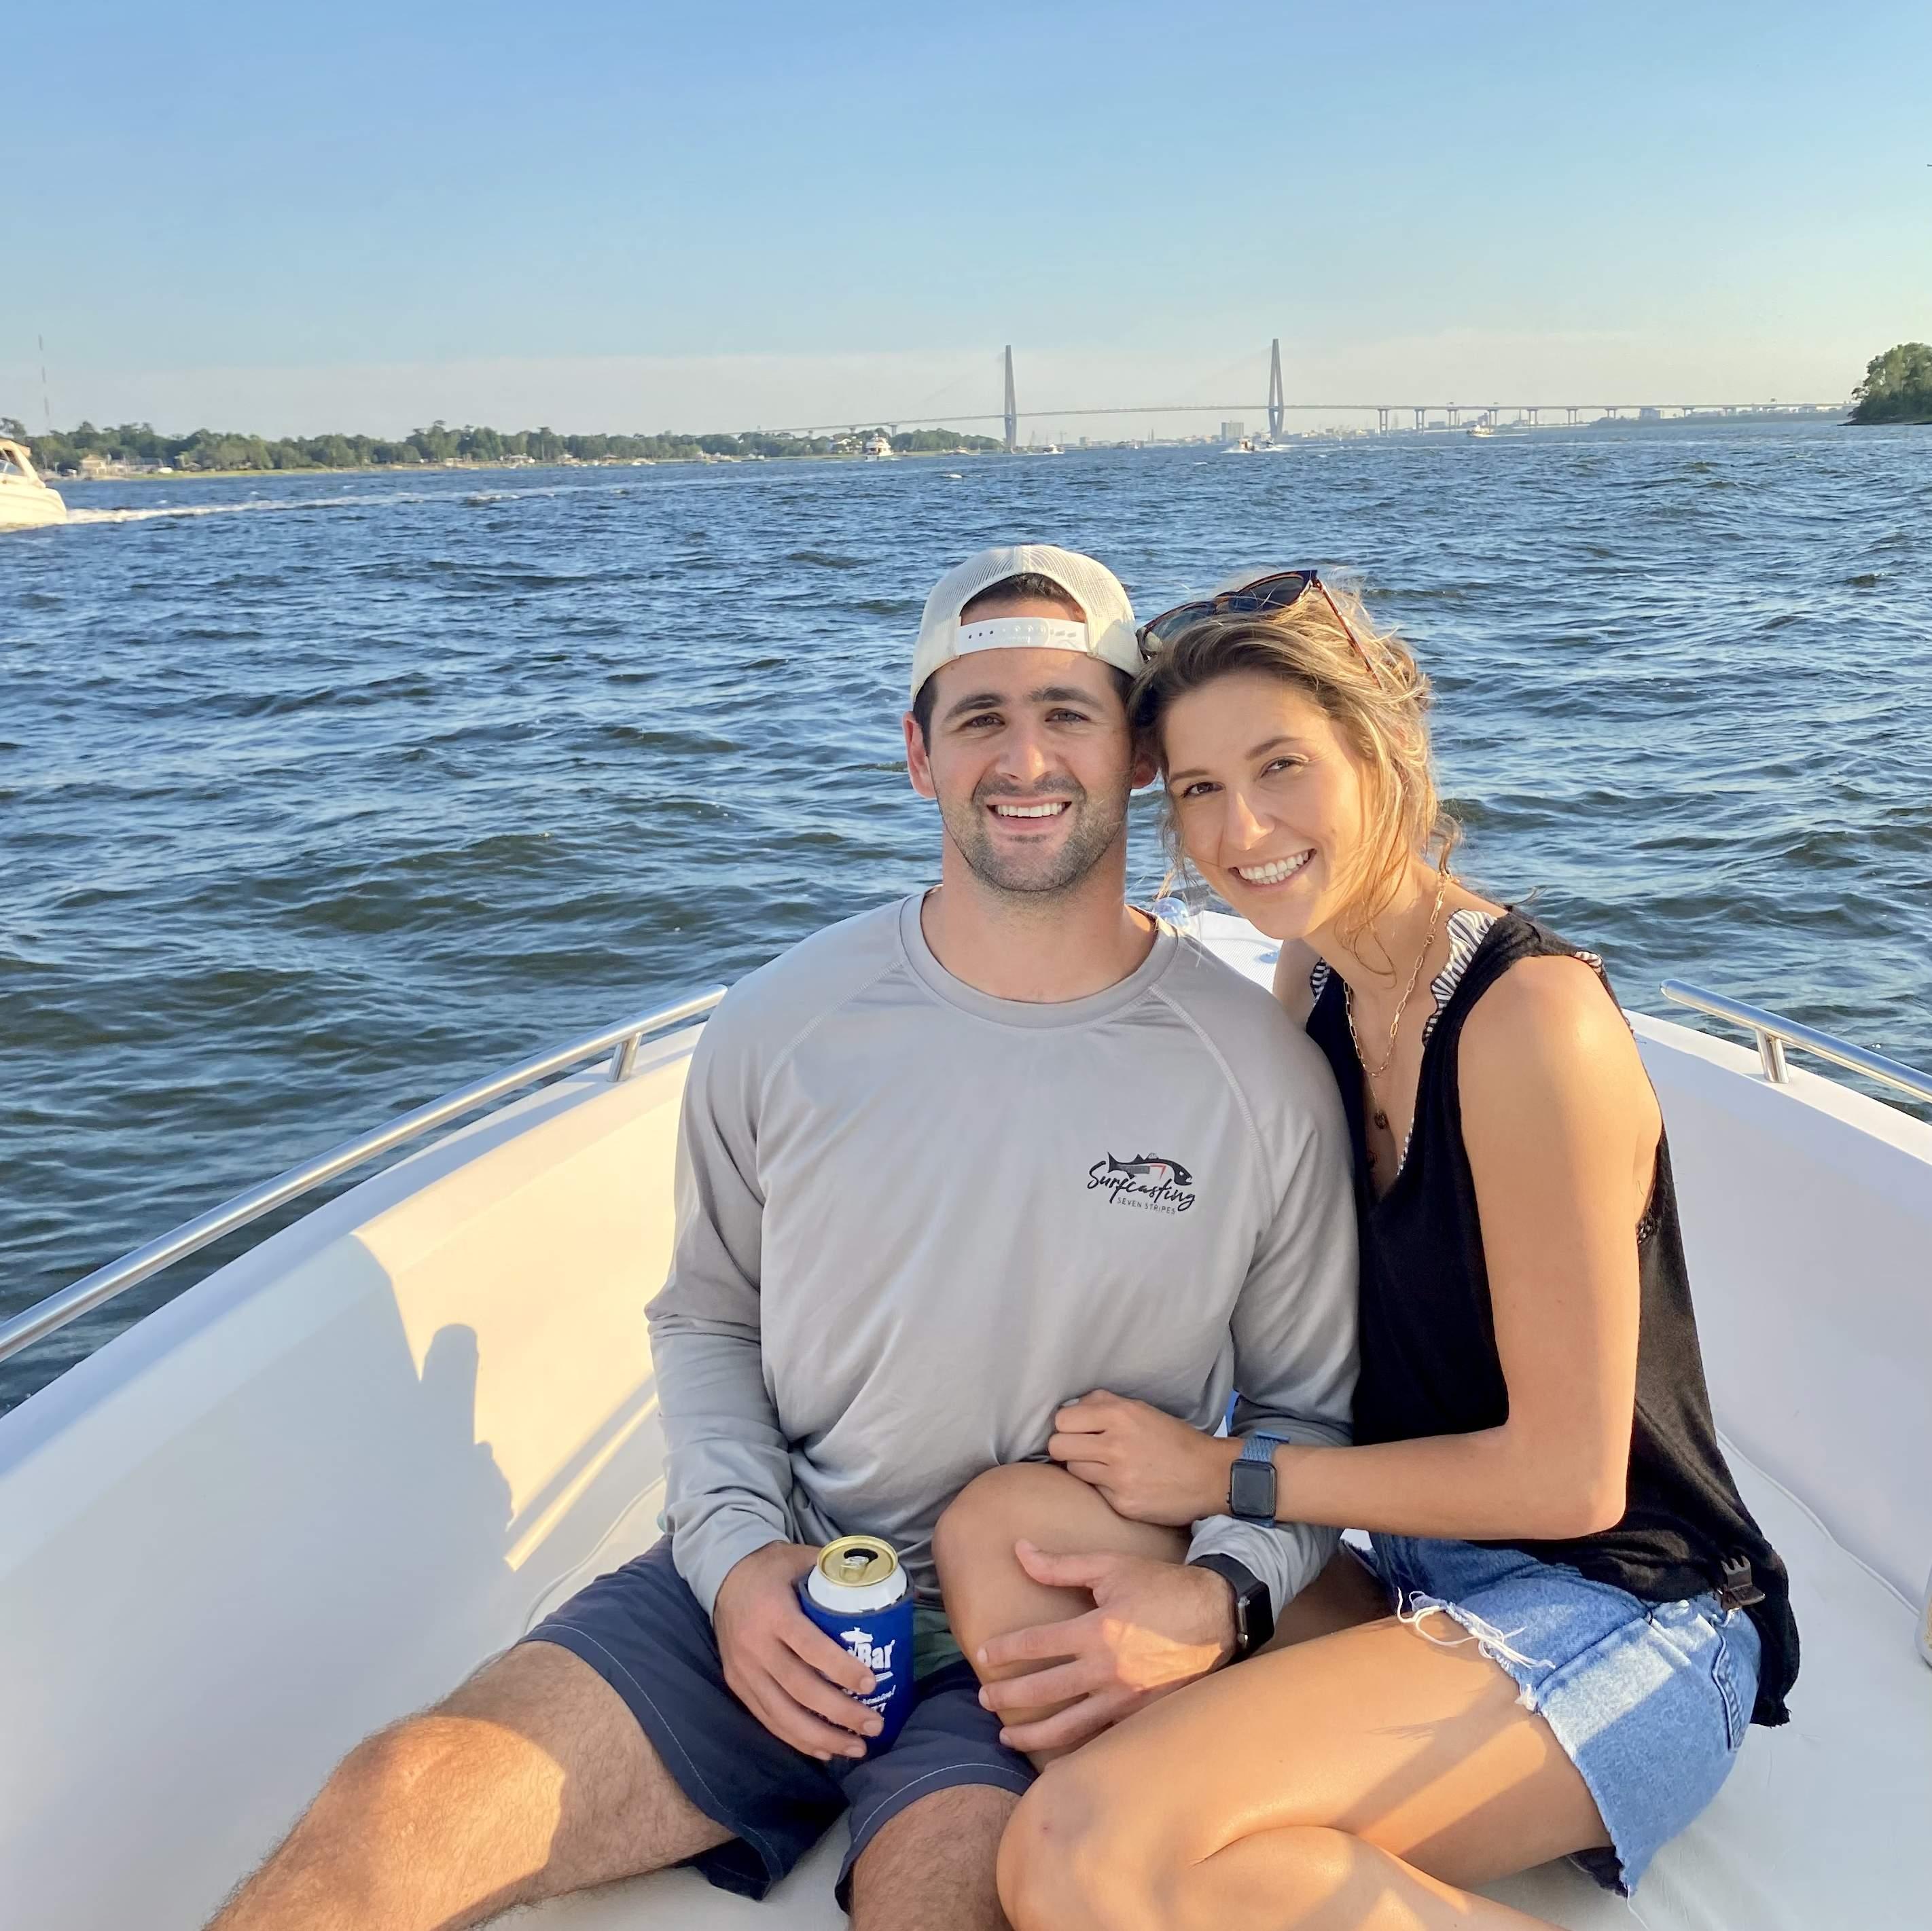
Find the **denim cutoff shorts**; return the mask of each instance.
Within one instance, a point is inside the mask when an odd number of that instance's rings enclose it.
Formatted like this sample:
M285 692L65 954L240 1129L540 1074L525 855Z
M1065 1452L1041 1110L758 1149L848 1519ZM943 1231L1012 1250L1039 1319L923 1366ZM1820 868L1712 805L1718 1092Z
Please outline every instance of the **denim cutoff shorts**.
M1761 1639L1746 1613L1723 1609L1714 1593L1657 1604L1514 1549L1484 1548L1464 1541L1374 1535L1368 1561L1391 1596L1397 1615L1432 1642L1473 1641L1520 1686L1521 1705L1541 1714L1590 1791L1613 1849L1581 1852L1574 1861L1606 1888L1629 1895L1658 1849L1694 1820L1714 1796L1737 1758L1756 1698ZM1460 1639L1438 1636L1430 1611L1442 1611L1468 1633Z

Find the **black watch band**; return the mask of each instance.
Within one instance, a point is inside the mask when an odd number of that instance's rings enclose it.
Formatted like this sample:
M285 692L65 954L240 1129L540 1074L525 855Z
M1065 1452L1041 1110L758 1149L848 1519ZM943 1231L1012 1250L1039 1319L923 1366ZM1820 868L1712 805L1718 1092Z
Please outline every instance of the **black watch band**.
M1228 1582L1233 1594L1235 1648L1232 1660L1239 1661L1264 1646L1274 1634L1274 1622L1271 1597L1268 1587L1238 1559L1217 1552L1190 1558L1189 1566L1210 1570Z

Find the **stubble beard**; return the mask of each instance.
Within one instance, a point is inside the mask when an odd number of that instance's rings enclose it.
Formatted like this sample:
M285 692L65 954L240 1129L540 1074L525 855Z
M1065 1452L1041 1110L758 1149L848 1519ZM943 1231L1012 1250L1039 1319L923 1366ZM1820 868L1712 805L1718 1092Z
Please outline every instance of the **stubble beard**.
M1127 818L1127 800L1124 792L1110 809L1098 808L1084 789L1076 787L1063 791L1057 788L1045 795L1068 798L1073 824L1057 847L1040 853L999 850L988 821L988 805L1007 793L1000 788L976 791L968 801L942 810L948 835L976 878L994 892L1036 904L1070 893L1084 882L1123 836Z

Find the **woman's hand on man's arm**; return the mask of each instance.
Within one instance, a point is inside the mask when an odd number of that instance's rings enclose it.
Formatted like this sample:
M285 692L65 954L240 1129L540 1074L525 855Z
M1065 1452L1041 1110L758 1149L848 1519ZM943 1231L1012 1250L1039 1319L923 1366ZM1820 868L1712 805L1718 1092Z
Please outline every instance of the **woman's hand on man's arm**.
M1208 1435L1144 1402L1101 1390L1058 1410L1047 1450L1052 1459L1097 1490L1117 1513L1134 1520L1183 1529L1226 1510L1229 1467L1240 1450L1240 1442Z

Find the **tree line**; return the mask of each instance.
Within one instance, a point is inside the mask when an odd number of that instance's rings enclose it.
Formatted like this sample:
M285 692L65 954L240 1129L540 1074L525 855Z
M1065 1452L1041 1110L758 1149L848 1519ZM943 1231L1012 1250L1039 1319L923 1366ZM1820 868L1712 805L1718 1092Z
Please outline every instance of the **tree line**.
M1864 381L1855 389L1852 421L1858 423L1905 422L1932 424L1932 346L1920 342L1896 345L1868 363Z
M274 439L202 429L181 437L164 435L146 423L99 427L86 421L74 429L31 436L17 419L0 415L0 434L26 444L44 473L72 473L89 456L111 462L160 464L176 470L292 470L436 465L448 462L667 461L831 455L857 452L872 434L802 436L764 432L681 435L563 434L548 427L512 432L471 425L452 429L440 421L395 439L341 433ZM993 438L940 429L899 432L889 439L896 453L964 453L1000 448Z

